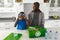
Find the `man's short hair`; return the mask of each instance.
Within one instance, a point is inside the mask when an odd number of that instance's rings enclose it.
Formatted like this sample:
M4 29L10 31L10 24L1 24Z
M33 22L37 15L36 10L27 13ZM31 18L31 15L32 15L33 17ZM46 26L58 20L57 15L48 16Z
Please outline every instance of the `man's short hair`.
M34 2L34 5L40 6L39 2Z

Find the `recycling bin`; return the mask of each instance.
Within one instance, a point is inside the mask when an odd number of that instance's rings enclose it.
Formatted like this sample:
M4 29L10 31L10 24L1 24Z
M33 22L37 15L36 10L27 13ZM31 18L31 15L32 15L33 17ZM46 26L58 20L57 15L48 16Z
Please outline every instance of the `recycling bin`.
M41 29L37 26L33 26L35 27L30 27L28 28L29 38L36 38L41 37L45 37L46 29L47 28L43 28Z
M9 34L6 38L5 36L4 40L19 40L21 38L22 34L18 33L15 37L14 34L15 33L13 33Z

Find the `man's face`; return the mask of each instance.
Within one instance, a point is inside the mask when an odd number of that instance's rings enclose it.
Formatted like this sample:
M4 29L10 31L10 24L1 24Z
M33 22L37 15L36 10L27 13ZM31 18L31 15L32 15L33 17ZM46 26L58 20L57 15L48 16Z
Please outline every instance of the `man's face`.
M34 6L33 4L33 10L35 10L39 9L39 7L36 3Z

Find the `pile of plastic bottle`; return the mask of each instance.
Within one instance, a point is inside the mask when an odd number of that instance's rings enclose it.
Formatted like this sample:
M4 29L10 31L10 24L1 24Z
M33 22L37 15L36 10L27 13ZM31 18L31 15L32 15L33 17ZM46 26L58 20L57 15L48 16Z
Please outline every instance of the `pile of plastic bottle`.
M54 34L52 30L47 30L45 36L45 40L58 40L58 31L55 31Z

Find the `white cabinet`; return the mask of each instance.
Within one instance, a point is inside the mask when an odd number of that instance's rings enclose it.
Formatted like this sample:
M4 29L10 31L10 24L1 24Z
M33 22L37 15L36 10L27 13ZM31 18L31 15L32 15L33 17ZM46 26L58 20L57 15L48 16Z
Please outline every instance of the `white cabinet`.
M6 29L4 28L10 28L14 27L14 22L0 22L0 28Z
M11 7L14 6L14 0L0 0L0 7ZM2 6L2 5L3 5L4 6Z
M16 18L16 14L17 12L15 6L15 0L0 0L0 28L10 28L14 26L14 22L16 21L11 21L14 19L15 20L14 18ZM5 22L4 23L4 21L5 21ZM6 22L7 21L9 22ZM13 19L12 19L12 18L13 18Z
M32 3L37 2L44 3L44 0L23 0L23 3Z
M55 28L56 27L60 27L60 20L46 20L45 22L45 26L46 28L50 28L54 27Z
M0 12L3 12L1 11L6 12L11 11L9 12L14 11L15 11L14 8L15 10L14 3L15 5L15 0L0 0Z

